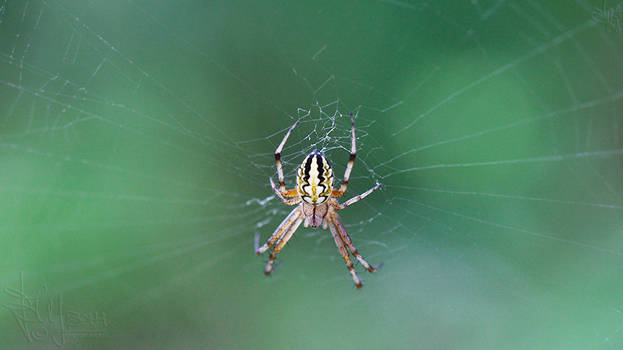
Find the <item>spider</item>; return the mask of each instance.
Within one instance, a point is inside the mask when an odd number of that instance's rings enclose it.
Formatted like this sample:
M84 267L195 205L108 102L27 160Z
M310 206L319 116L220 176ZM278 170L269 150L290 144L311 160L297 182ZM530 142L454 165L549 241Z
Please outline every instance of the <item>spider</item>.
M260 255L274 245L264 270L265 275L270 275L276 255L281 251L300 225L316 227L322 225L323 229L329 228L339 251L348 269L357 288L363 287L361 281L354 269L349 252L370 272L376 272L381 266L373 267L358 253L337 212L364 198L382 186L378 183L366 192L352 198L341 204L334 198L341 197L345 193L356 156L356 143L354 117L351 112L351 149L350 158L347 164L343 181L339 189L333 189L333 171L326 158L319 150L314 150L304 159L297 172L297 187L286 191L281 161L281 152L287 140L294 128L298 125L298 121L294 123L286 134L274 153L279 182L279 189L275 184L271 176L269 179L271 187L279 198L288 206L298 205L282 222L263 246L259 247L259 233L255 238L255 253Z

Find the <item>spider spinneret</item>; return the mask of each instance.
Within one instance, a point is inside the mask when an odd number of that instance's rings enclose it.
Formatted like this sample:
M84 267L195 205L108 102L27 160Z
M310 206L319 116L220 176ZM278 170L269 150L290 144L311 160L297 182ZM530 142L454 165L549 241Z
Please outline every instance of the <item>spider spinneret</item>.
M312 151L303 161L297 172L297 188L286 190L281 160L281 152L293 129L298 125L298 121L293 124L274 153L279 181L279 189L270 177L270 183L275 193L285 204L290 206L297 205L282 222L263 246L259 247L259 233L255 238L255 254L261 254L275 245L270 255L264 271L267 276L271 273L276 254L280 252L300 225L316 227L322 225L324 229L329 228L338 249L346 265L357 288L362 288L362 283L355 271L350 255L354 256L369 272L375 272L381 266L373 267L360 255L354 246L337 211L342 209L364 198L383 185L377 184L371 189L340 204L335 198L341 196L345 193L356 156L356 142L354 118L351 112L351 154L345 170L343 181L339 189L333 189L334 178L332 169L326 157L318 150Z

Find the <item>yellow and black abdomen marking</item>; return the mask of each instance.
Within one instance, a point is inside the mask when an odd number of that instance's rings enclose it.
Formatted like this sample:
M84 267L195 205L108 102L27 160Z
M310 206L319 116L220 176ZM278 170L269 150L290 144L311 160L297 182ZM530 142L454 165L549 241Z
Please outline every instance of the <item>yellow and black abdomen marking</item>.
M302 199L308 204L317 205L324 203L330 197L333 186L333 175L332 170L327 160L320 151L314 150L305 158L298 170L297 183L297 189Z

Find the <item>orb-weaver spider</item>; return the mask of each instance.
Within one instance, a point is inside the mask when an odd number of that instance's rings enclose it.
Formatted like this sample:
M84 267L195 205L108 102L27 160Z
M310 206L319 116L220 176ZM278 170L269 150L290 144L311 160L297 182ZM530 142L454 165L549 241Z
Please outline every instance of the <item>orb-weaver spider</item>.
M278 197L288 206L298 205L282 222L263 246L259 247L259 233L255 238L255 253L259 255L275 245L270 255L264 271L266 276L270 274L276 256L282 249L303 221L305 226L319 227L322 223L323 229L329 228L339 251L348 269L357 288L362 288L362 283L354 269L349 252L370 272L375 272L380 266L372 267L358 252L354 246L337 211L342 209L364 198L382 186L378 183L367 191L340 204L335 198L341 196L345 193L356 156L356 143L354 119L351 112L351 154L345 170L343 181L339 189L333 189L333 172L325 156L318 150L312 151L303 161L298 170L297 177L297 188L286 190L280 157L282 149L294 128L298 125L298 121L294 123L286 134L274 153L279 181L279 189L274 183L272 177L269 178L271 186Z

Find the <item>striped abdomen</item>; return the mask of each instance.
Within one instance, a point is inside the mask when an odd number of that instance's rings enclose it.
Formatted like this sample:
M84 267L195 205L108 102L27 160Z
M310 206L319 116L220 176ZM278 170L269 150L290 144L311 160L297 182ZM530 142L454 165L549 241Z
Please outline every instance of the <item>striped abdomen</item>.
M320 151L314 150L305 158L298 170L297 183L297 189L302 199L307 203L313 205L318 205L324 203L331 195L333 187L333 172L327 160Z

